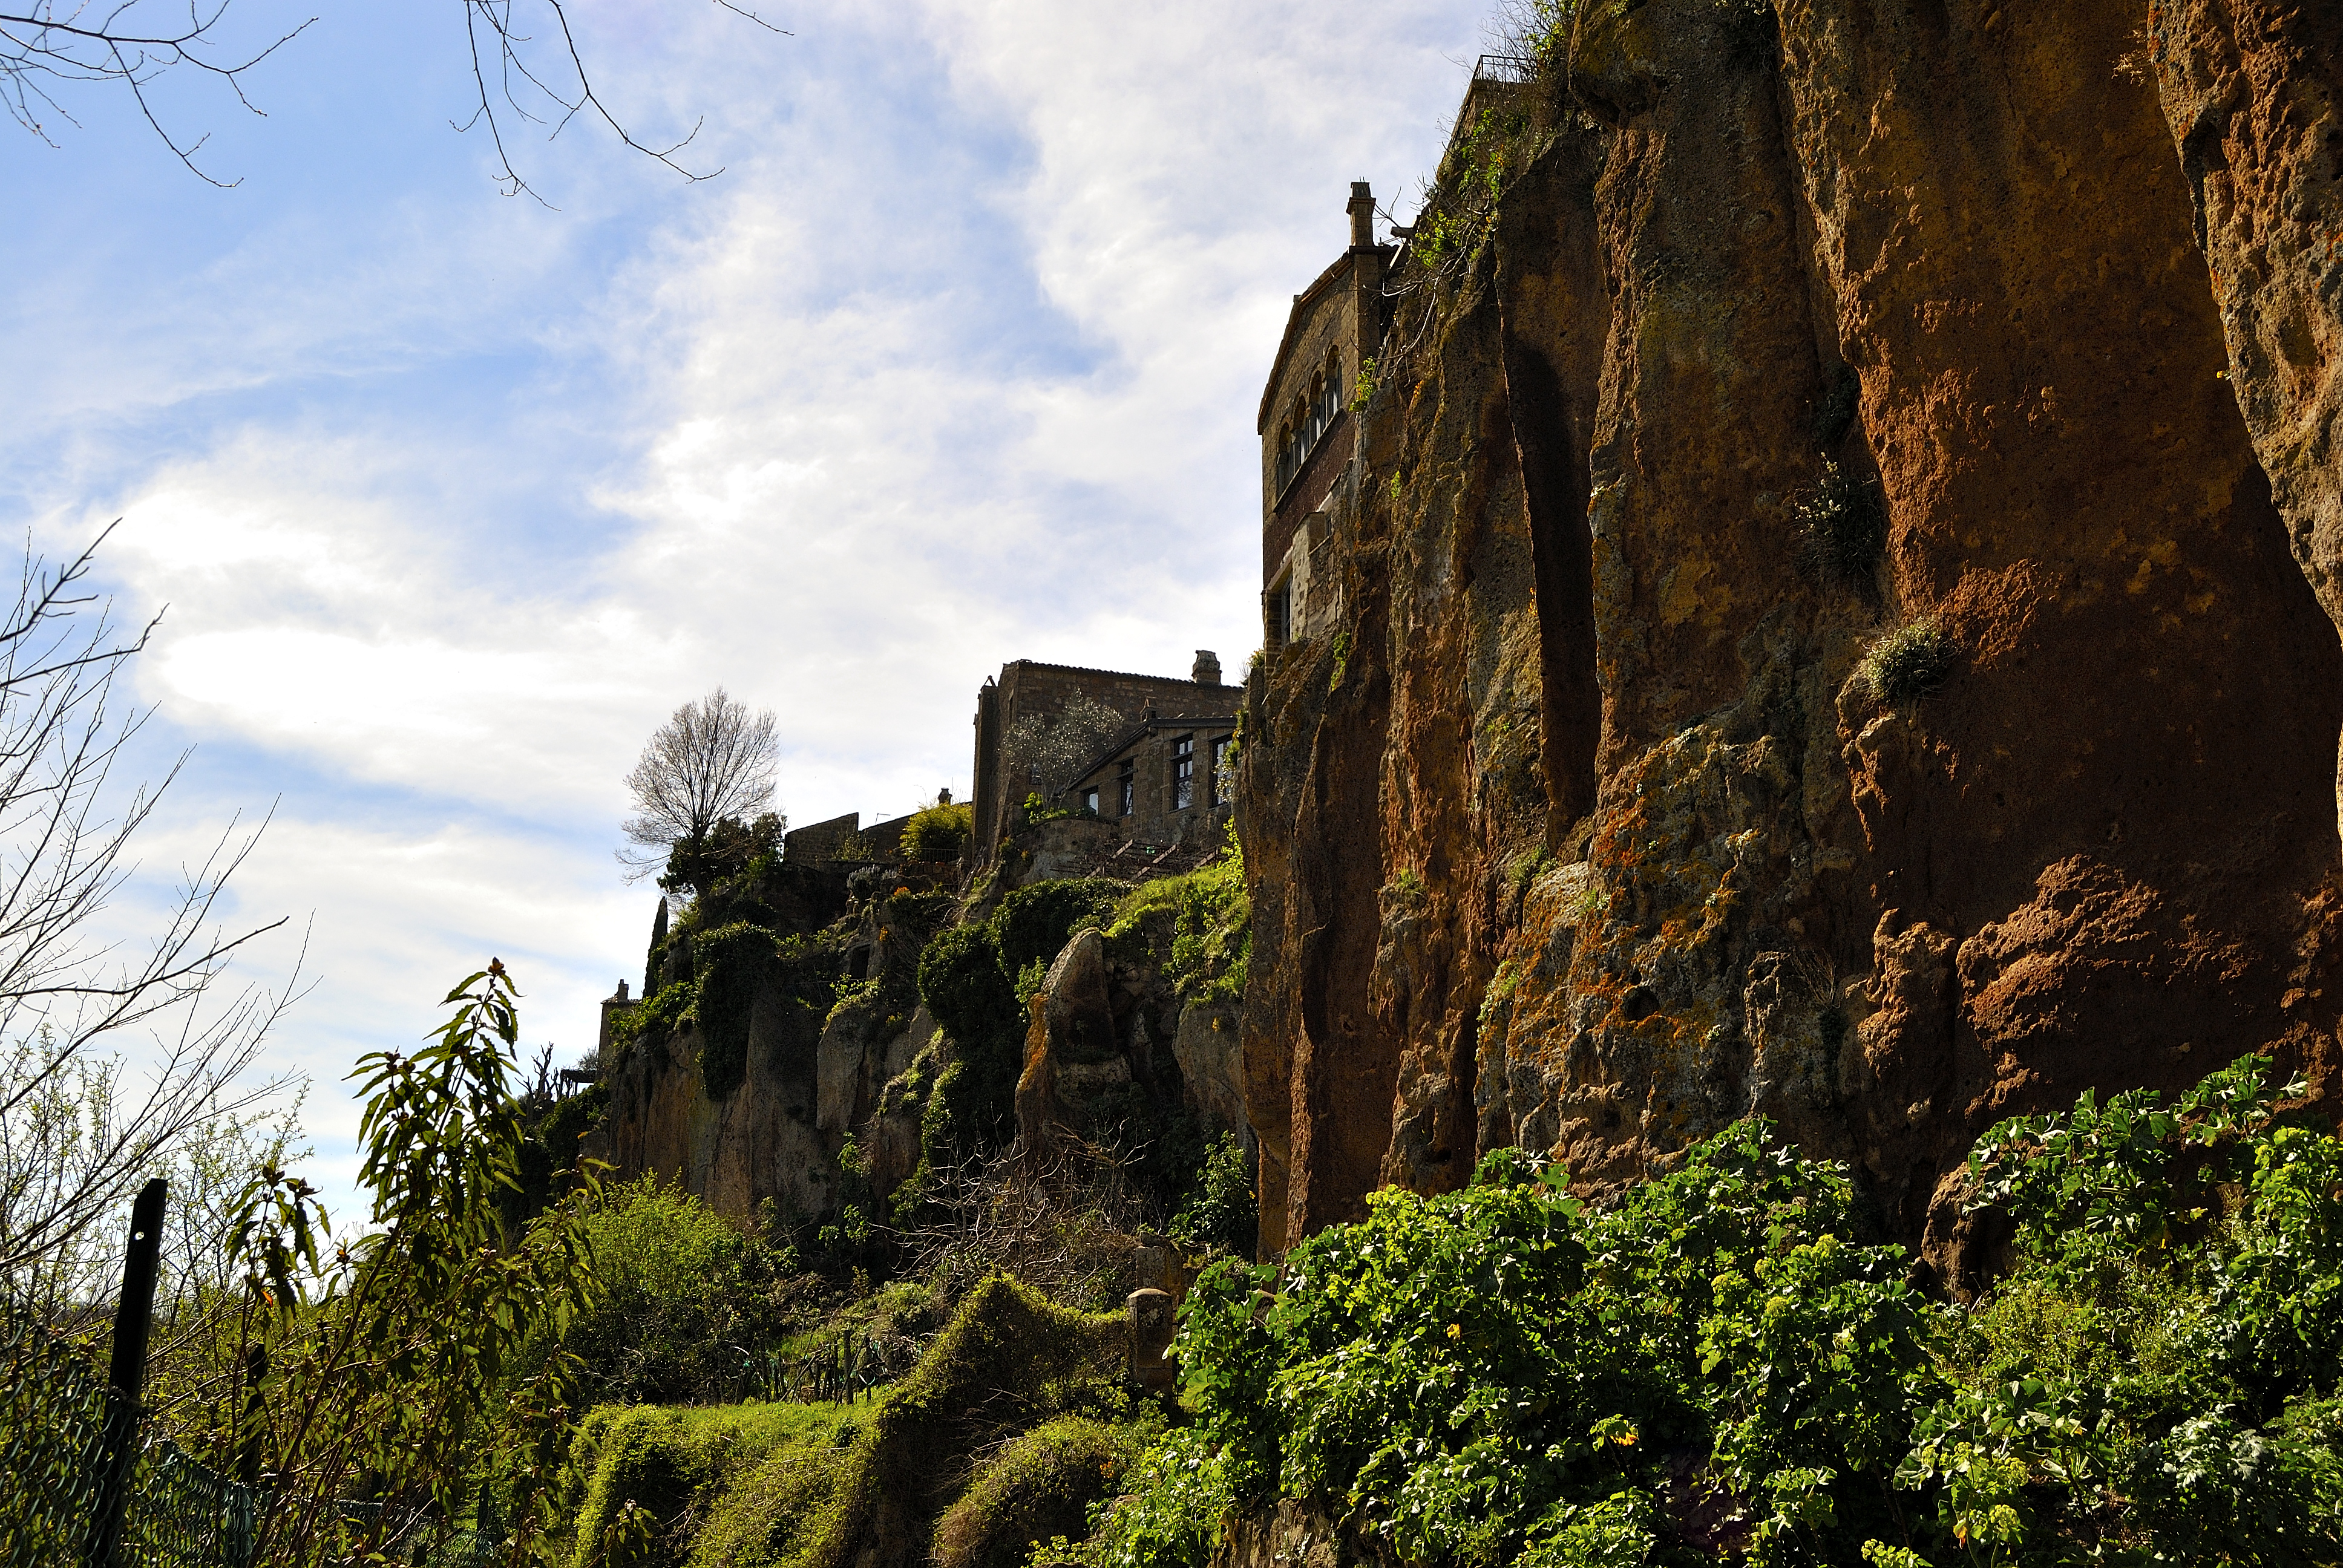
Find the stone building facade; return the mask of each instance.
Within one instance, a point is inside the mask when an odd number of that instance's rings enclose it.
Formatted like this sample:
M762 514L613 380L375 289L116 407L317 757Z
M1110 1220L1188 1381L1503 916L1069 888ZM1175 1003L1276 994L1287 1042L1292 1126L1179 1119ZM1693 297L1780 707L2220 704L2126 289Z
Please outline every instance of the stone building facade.
M1385 333L1389 315L1383 285L1394 248L1373 240L1374 201L1368 182L1353 182L1348 205L1352 245L1295 298L1261 399L1256 427L1262 443L1263 641L1269 648L1304 639L1332 621L1336 609L1334 579L1327 571L1332 490L1352 456L1353 422L1349 407L1365 362Z
M1242 689L1223 686L1220 701L1189 702L1187 711L1166 714L1147 713L1110 744L1061 795L1058 804L1115 825L1127 841L1143 853L1174 847L1211 849L1220 846L1232 811L1232 776L1230 765L1235 715Z
M1010 662L980 689L975 716L973 826L967 857L970 871L980 871L990 864L1001 839L1017 825L1017 812L1026 796L1039 787L1038 779L1008 777L1015 769L1003 758L1003 743L1021 719L1031 715L1052 721L1079 698L1099 703L1138 723L1142 716L1176 714L1197 718L1215 737L1230 733L1242 697L1242 688L1224 685L1216 655L1200 650L1189 679L1019 660Z

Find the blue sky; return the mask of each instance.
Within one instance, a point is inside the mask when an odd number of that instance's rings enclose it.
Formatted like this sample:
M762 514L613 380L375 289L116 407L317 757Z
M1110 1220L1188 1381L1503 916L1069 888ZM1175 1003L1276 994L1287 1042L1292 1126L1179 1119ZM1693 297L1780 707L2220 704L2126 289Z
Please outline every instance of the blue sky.
M527 1036L572 1055L590 1043L595 1000L639 967L654 894L621 885L613 859L626 768L666 713L716 683L779 716L781 803L793 819L895 814L969 780L971 698L987 673L1020 656L1174 674L1208 646L1234 671L1259 639L1255 404L1290 300L1345 244L1347 182L1367 177L1403 216L1443 141L1486 18L1481 4L1091 5L762 4L781 38L699 0L574 0L581 48L604 95L646 139L703 124L686 160L721 176L689 185L587 123L515 138L515 160L549 205L499 196L486 139L449 129L468 114L468 58L454 0L235 0L234 35L256 41L318 20L246 80L261 118L184 73L158 85L157 109L229 191L198 182L155 139L126 96L78 92L53 147L0 125L0 222L13 285L0 311L0 515L55 555L123 518L101 568L125 618L170 609L134 688L156 710L140 759L198 751L145 845L149 879L166 877L238 811L277 815L235 890L239 917L308 924L314 989L269 1046L271 1066L317 1081L306 1115L329 1190L347 1181L355 1114L338 1081L357 1053L420 1036L447 985L494 951L521 978ZM295 956L291 939L252 954L246 978L272 984Z

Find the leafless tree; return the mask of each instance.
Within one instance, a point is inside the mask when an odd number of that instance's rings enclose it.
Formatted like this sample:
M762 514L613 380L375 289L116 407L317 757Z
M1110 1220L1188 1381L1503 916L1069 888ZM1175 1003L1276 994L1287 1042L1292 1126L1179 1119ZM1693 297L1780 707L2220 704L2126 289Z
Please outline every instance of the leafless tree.
M1111 1138L1093 1141L1069 1137L1042 1149L1029 1149L1021 1141L1007 1149L986 1151L932 1164L919 1224L898 1238L914 1261L912 1271L949 1302L993 1272L1008 1271L1060 1302L1094 1311L1119 1306L1134 1284L1132 1249L1141 1231L1161 1220L1142 1199L1130 1170L1141 1151L1125 1148Z
M653 734L626 781L637 812L621 825L629 846L617 852L630 882L659 874L676 843L702 839L723 818L747 819L764 809L772 799L778 746L774 716L769 709L752 713L719 686L707 698L684 704Z
M1119 711L1092 699L1077 695L1053 719L1030 714L1020 719L1003 738L1003 752L1013 790L1030 789L1053 804L1059 793L1072 784L1080 771L1126 728L1127 721Z
M52 122L76 123L58 96L91 85L126 91L156 135L190 170L214 186L235 186L199 168L195 159L209 135L185 143L158 119L147 90L160 76L175 71L213 78L255 116L263 113L246 93L244 76L315 23L314 16L267 42L232 47L226 37L229 0L0 0L0 98L21 126L53 146ZM699 129L661 146L639 140L601 99L578 50L564 0L455 0L462 8L477 96L472 115L455 129L485 126L497 153L498 184L508 195L537 194L512 165L506 135L518 124L547 125L548 139L583 113L599 119L628 146L695 182L722 170L694 171L677 159ZM786 33L733 0L710 2L778 35Z
M146 645L153 621L134 638L116 636L108 607L84 588L100 539L63 568L52 568L28 548L14 606L0 621L0 1285L22 1291L35 1279L60 1280L132 1190L203 1125L241 1113L282 1086L247 1077L261 1044L293 994L222 986L229 956L284 920L229 937L215 920L226 887L259 837L232 823L200 863L185 866L161 923L141 941L109 940L99 933L106 910L136 870L130 846L186 759L183 752L158 784L121 791L111 776L150 711L110 712L115 675ZM142 1036L144 1061L133 1071L121 1051Z

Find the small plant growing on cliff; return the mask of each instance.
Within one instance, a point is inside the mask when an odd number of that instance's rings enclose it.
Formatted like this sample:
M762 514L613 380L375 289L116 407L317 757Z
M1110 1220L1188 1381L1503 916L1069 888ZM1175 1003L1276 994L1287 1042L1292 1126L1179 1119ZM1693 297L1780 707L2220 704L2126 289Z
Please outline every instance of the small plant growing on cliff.
M1892 706L1916 701L1938 689L1950 675L1958 649L1935 618L1925 618L1894 629L1873 643L1857 669L1860 679L1877 700Z
M1413 913L1423 906L1428 897L1425 883L1418 871L1413 866L1400 869L1385 885L1382 891L1382 900L1387 911L1397 913Z
M1233 1256L1249 1260L1255 1251L1258 1219L1253 1161L1235 1134L1227 1132L1210 1147L1195 1182L1169 1226L1170 1233L1183 1248L1214 1256Z
M1362 362L1349 406L1353 412L1363 411L1376 391L1376 357L1369 355Z
M1328 688L1330 692L1339 689L1346 673L1348 657L1352 645L1350 632L1344 631L1336 635L1332 643L1332 661Z
M1825 456L1816 483L1797 498L1793 509L1807 558L1823 575L1846 582L1869 581L1885 545L1885 520L1875 482L1848 471Z

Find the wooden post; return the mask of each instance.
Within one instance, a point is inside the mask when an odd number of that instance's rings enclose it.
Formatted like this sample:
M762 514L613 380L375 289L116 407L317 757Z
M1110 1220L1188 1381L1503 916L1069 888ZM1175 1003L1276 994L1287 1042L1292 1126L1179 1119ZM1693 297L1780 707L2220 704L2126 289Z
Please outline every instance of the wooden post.
M110 1568L121 1533L128 1487L136 1456L141 1400L150 1335L166 1192L166 1180L156 1177L145 1184L134 1204L121 1291L114 1324L110 1376L110 1403L100 1464L100 1487L85 1561L88 1568Z

